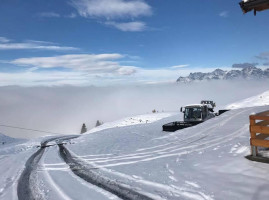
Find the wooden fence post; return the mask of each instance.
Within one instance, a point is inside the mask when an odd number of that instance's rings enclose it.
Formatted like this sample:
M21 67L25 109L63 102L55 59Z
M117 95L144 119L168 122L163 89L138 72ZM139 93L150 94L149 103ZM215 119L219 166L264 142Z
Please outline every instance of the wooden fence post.
M256 133L252 131L251 127L255 125L256 123L255 124L255 119L252 118L252 116L250 116L250 128L249 126L250 131L250 135L251 139L250 138L251 151L251 155L253 156L257 156L258 150L258 148L257 147L252 145L252 141L251 140L256 138Z

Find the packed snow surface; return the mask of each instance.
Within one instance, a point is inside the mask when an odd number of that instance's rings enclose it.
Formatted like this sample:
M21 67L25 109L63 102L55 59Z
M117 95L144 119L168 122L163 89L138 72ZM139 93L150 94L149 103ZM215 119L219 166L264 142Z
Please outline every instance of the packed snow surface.
M12 138L0 133L0 145L6 145L14 142L17 140L14 138Z
M172 113L154 113L150 114L140 115L137 116L124 118L120 120L105 123L100 126L94 128L90 130L85 134L90 133L91 133L99 131L106 129L118 127L131 126L133 125L144 124L152 123L161 119L166 118L172 116L176 114L175 112L170 112Z
M91 184L75 174L72 170L83 170L93 175L92 179L100 182L104 185L120 185L128 190L137 192L153 199L190 200L263 199L267 199L269 195L268 185L269 177L269 171L268 164L253 162L244 157L250 153L249 142L249 115L255 113L267 110L269 106L259 106L232 110L196 126L170 133L162 131L162 124L182 119L182 113L159 113L129 118L98 127L93 131L63 143L59 140L50 142L49 146L45 148L41 158L37 165L33 167L29 183L35 194L45 199L94 199L99 200L112 199L120 199L118 196L95 184ZM12 148L0 146L0 199L17 199L17 191L18 181L28 159L41 148L37 145L46 138L19 142L15 142ZM59 142L70 151L71 156L80 166L73 163L73 167L63 159L58 146Z
M256 107L234 110L230 111L222 115L197 126L171 133L162 132L161 127L164 123L177 120L182 117L180 114L149 124L130 126L119 128L109 129L86 135L74 140L72 144L67 146L76 156L92 165L102 173L109 173L114 179L153 194L159 196L159 199L193 199L197 200L204 199L264 199L269 196L269 191L263 186L268 184L269 176L269 167L265 164L252 162L243 157L249 154L249 115L254 112L259 112L268 108L266 107ZM57 167L62 167L67 166L59 161Z
M248 98L239 101L228 105L228 106L225 107L228 109L234 109L250 107L258 106L262 106L269 105L269 91L267 91L263 93L259 95L258 95Z

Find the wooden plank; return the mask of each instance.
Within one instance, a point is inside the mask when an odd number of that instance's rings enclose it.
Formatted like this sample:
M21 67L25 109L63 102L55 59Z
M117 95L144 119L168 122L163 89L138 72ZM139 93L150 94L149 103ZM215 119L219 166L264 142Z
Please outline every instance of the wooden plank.
M260 139L263 140L267 138L268 136L269 138L269 135L267 134L260 134L256 136L256 139Z
M249 119L250 117L250 120L264 120L269 121L269 116L264 116L254 115L250 115Z
M251 145L255 146L266 147L268 148L269 146L269 140L263 140L255 139L251 139L250 141Z
M254 132L250 132L250 134L251 138L255 139L256 138L256 134L258 133Z
M255 123L255 116L257 115L250 115L249 118L250 122L254 120Z
M250 130L251 132L260 133L269 134L269 127L265 126L250 126Z
M269 121L259 121L261 122L257 122L256 125L261 126L265 126L269 125ZM254 125L255 125L255 124L254 123Z
M256 123L254 119L250 119L250 125L256 125Z
M257 117L257 115L260 116L264 116L269 115L269 110L255 114Z

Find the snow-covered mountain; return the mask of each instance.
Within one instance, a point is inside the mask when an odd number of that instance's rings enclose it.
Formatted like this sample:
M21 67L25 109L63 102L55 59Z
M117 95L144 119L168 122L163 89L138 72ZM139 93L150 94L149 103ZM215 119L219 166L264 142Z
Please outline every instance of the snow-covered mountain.
M182 83L195 82L203 81L216 80L225 80L244 79L248 80L255 79L264 79L269 78L269 68L268 68L264 70L261 69L256 67L251 66L249 67L244 68L241 70L234 70L226 71L219 69L217 69L212 72L206 73L198 72L190 73L189 76L185 77L179 77L176 81Z

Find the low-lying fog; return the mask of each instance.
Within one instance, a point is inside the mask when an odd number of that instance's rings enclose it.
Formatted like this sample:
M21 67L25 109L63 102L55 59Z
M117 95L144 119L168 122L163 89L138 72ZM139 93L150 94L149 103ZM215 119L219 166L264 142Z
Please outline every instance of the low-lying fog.
M29 88L17 87L0 87L0 124L42 130L59 133L64 133L71 134L80 132L82 123L86 123L88 129L93 128L97 120L105 122L116 120L120 118L140 114L151 113L154 108L160 112L179 111L180 107L192 103L198 103L203 99L215 100L218 109L230 103L255 95L257 95L269 89L268 81L213 81L215 82L184 84L152 85L143 86L109 87L73 87L69 86L59 87L33 87ZM28 138L46 135L45 133L33 132L7 128L0 126L0 132L13 137L19 137Z

